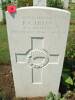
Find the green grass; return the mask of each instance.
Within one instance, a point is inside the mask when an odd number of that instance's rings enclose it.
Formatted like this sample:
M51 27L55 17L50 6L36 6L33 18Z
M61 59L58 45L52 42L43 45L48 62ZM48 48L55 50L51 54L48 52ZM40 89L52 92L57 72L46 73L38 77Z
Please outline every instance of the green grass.
M68 40L67 47L67 51L70 52L70 56L69 54L70 58L72 56L74 56L75 59L75 4L71 4L70 7L69 11L71 12L71 22L69 30ZM72 52L71 53L71 51L72 51Z
M71 13L71 19L74 20L75 20L75 4L70 4L70 9L69 10Z
M75 20L75 8L74 10L70 10L71 14L72 21L73 20Z
M68 38L67 48L68 50L74 47L75 49L75 25L70 25L70 29L69 33Z
M10 63L10 59L9 52L8 43L7 34L6 25L0 24L0 64L9 64ZM68 52L72 47L75 51L75 24L71 24L70 27L68 39L67 48ZM75 21L75 4L71 5L73 4L70 5L71 16L71 20L74 21ZM72 6L72 10L71 8Z
M9 53L8 43L7 38L7 34L6 25L0 24L0 64L9 64L10 60Z

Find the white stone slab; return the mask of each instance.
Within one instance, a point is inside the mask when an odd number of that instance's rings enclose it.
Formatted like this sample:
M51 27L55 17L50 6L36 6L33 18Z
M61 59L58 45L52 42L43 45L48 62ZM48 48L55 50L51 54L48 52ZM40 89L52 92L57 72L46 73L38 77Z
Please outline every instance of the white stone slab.
M63 64L64 57L68 32L70 17L70 13L67 11L54 8L44 7L26 7L24 8L18 8L16 13L12 15L7 12L6 13L7 26L8 36L9 45L11 60L13 76L16 94L17 97L28 97L45 96L51 91L55 93L58 93L61 75Z
M46 5L47 0L33 0L33 6L46 6L47 4Z

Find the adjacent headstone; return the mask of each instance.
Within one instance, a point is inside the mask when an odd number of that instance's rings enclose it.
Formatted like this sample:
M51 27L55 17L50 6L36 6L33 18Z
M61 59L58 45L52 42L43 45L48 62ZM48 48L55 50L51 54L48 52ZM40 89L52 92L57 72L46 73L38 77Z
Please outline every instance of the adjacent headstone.
M48 0L33 0L33 6L46 6L47 5L46 2Z
M17 97L27 97L46 96L51 91L57 94L59 89L60 80L62 71L64 57L66 45L67 40L68 32L70 17L70 13L67 11L54 8L44 7L27 7L23 8L18 8L16 13L11 15L10 13L6 12L7 27L8 35L9 46L11 59L12 69L14 82L16 94Z
M0 22L4 21L3 20L3 13L2 8L2 4L1 0L0 1Z
M72 3L75 3L75 0L72 0Z
M68 9L69 5L69 0L64 0L64 8L67 9Z

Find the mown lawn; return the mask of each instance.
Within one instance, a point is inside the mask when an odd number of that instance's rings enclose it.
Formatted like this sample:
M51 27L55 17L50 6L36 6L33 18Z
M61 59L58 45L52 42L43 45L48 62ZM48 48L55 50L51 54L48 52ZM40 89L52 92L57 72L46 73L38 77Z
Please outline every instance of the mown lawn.
M68 40L67 47L67 51L69 51L70 53L70 57L73 53L74 59L75 57L75 4L71 4L70 7L69 11L71 12L71 22L69 30ZM70 52L71 50L72 52Z
M10 62L9 51L7 38L7 34L6 25L0 24L0 64L9 64Z
M74 20L75 20L75 4L70 4L70 6L69 10L71 13L71 19Z
M8 46L7 35L6 25L4 24L5 25L1 24L0 25L0 64L9 64L10 62L9 50ZM75 51L75 4L71 4L73 5L70 5L70 9L69 9L71 12L71 21L74 22L73 24L71 23L69 31L68 41L67 46L67 50L71 50L69 49L74 48Z

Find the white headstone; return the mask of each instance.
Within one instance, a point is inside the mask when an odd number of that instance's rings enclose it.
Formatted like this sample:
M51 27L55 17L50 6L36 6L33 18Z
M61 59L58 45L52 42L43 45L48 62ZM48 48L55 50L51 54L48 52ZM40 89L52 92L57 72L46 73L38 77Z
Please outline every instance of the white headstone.
M64 0L64 7L66 10L69 6L69 0Z
M23 8L18 8L16 13L11 15L7 12L6 11L7 29L8 33L8 37L10 52L12 68L14 82L16 94L17 97L28 97L45 96L51 91L55 93L58 93L61 75L63 64L64 57L68 32L70 18L70 14L68 11L56 9L57 8L52 8L46 7L48 8L40 7L27 7Z
M33 6L46 6L47 5L46 2L48 0L33 0Z

